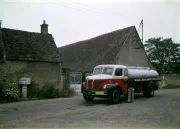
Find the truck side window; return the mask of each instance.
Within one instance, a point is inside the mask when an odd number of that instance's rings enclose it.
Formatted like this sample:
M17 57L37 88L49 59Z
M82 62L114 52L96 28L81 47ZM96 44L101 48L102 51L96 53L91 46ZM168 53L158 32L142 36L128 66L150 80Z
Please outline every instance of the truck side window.
M122 76L122 69L116 69L115 74L115 76Z
M124 69L124 76L128 76L128 70L126 69Z

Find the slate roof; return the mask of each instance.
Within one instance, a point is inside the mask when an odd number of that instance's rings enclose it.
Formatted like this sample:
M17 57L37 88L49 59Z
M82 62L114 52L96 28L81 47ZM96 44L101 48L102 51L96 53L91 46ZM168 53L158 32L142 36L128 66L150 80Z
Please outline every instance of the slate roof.
M34 61L53 62L61 62L61 61L56 44L55 43L51 34L44 34L32 32L30 32L18 30L3 28L0 30L1 32L0 37L1 41L0 46L0 60L2 60L2 54L3 56L2 49L2 43L4 44L4 48L6 55L6 60L23 61Z
M81 72L89 72L93 70L94 66L102 64L113 64L117 55L130 32L132 30L130 29L136 28L133 26L125 28L98 36L88 40L82 41L72 44L58 48L59 50L60 55L63 61L63 67L71 68L72 71Z

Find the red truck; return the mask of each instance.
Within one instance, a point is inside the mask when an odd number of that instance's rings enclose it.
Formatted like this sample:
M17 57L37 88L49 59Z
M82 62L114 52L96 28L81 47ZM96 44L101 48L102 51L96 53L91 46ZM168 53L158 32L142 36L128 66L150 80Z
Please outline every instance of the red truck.
M143 93L143 95L147 97L151 97L155 95L154 94L155 90L158 90L158 83L156 82L160 81L159 75L156 71L151 69L147 67L130 67L122 65L100 65L95 67L91 76L86 77L85 83L84 83L82 91L84 99L87 101L91 101L96 97L101 97L108 98L111 102L116 103L118 103L121 96L122 95L127 95L128 91L128 82L127 84L128 78L128 74L131 74L133 79L135 80L135 85L134 90L135 88L135 93Z

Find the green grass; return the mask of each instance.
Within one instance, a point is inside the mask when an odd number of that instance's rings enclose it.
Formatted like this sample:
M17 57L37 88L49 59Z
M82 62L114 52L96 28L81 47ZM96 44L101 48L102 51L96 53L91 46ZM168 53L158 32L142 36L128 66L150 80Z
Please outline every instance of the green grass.
M175 84L169 84L161 88L166 89L176 89L180 88L180 83L179 85Z

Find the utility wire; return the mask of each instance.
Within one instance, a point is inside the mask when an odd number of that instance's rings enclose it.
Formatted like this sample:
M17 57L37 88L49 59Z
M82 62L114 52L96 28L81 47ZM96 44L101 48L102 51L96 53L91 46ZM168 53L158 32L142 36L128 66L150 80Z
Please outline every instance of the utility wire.
M94 8L90 6L85 5L78 3L70 3L66 1L58 0L55 1L60 2L64 4L65 6L73 8L80 11L84 11L95 12L102 15L102 14L105 15L110 14L112 16L117 16L123 18L121 17L128 19L133 19L129 17L124 15L113 13L105 11L101 9Z
M100 11L104 13L110 13L104 10L99 8L95 8L91 6L86 5L79 3L76 2L75 4L78 5L82 5L80 6L85 7L93 10ZM112 11L110 14L116 15L124 17L126 17L128 16L116 13L112 13Z
M59 4L62 6L76 9L77 10L83 12L81 11L86 12L95 12L95 14L104 15L108 15L106 14L113 16L117 16L115 17L120 18L127 21L130 20L134 19L125 15L114 13L105 11L105 10L99 8L95 8L91 6L86 5L79 3L72 1L74 2L70 1L60 0L56 0L54 1L58 2L63 4ZM140 33L140 29L142 28L142 19L138 29L138 33Z

